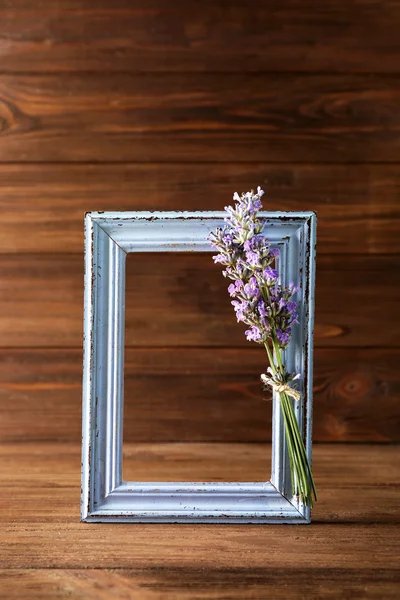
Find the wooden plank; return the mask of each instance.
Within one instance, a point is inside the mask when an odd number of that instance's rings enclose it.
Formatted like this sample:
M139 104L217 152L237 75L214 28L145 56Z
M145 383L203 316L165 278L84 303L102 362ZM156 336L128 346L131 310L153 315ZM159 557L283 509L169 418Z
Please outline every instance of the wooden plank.
M0 569L0 585L7 600L169 600L227 600L251 600L268 597L273 589L274 600L302 600L306 597L313 598L362 598L366 600L398 600L399 574L397 569L366 569L362 567L326 568L322 569L313 565L304 569L273 569L275 570L248 567L222 568L216 566L205 569L174 566L140 569L101 570L96 568L76 569Z
M318 214L318 253L400 254L400 237L398 233L400 217L400 173L397 165L308 165L298 164L276 165L263 163L245 164L213 164L157 163L139 164L80 165L74 164L26 164L23 168L18 164L0 165L2 232L0 239L0 252L83 252L83 213L92 210L183 210L221 210L231 199L234 191L248 191L260 184L266 189L265 206L274 210L316 210Z
M249 346L244 335L245 326L236 323L226 288L227 282L208 254L180 253L128 255L126 294L126 342L127 346L146 347L185 346L240 347ZM0 316L1 343L3 347L75 347L81 345L82 332L83 282L83 258L77 255L4 255L0 259L2 312ZM323 254L318 260L316 320L316 345L321 346L356 347L361 346L373 347L378 346L397 347L400 334L398 320L391 318L390 327L382 325L382 315L396 315L398 310L399 292L395 276L400 266L400 256L349 256L340 258Z
M0 469L1 493L0 563L3 568L55 568L80 569L88 567L119 569L124 568L154 572L154 567L185 571L242 569L271 572L278 568L289 572L316 569L328 569L332 576L341 570L354 569L389 572L399 568L399 499L398 495L400 448L395 446L369 445L316 445L314 451L314 471L321 498L313 513L313 526L282 527L232 525L228 527L185 525L146 525L122 526L79 523L80 447L76 444L2 444L0 448ZM178 480L196 471L196 464L207 461L212 472L224 466L229 456L235 469L243 471L251 481L265 457L265 444L183 444L179 450L175 444L137 446L136 457L145 476L149 465L149 455L154 457L154 467L159 466L161 453ZM179 453L191 452L191 461L179 461Z
M162 74L158 75L88 74L77 75L3 75L0 82L0 103L3 107L0 141L0 162L108 161L113 162L124 161L243 162L255 161L292 162L395 162L400 160L400 115L398 109L400 98L400 76L247 74Z
M300 3L296 0L261 2L257 0L234 0L226 4L205 0L200 3L180 0L165 4L162 0L106 1L59 0L56 4L50 0L41 0L40 5L32 0L13 1L5 4L0 13L2 25L2 71L84 71L125 70L135 72L168 71L293 71L398 72L400 49L398 32L400 9L397 2L383 1L327 0L322 4L316 0Z
M304 592L309 597L327 598L334 597L350 598L345 594L350 590L353 597L357 595L368 600L392 599L397 600L399 579L397 570L365 570L361 568L327 569L311 568L304 570L278 570L267 574L264 569L218 569L187 569L175 568L158 568L153 571L120 569L116 572L96 569L68 569L0 570L0 582L8 600L44 600L85 599L152 600L194 600L200 598L242 600L266 597L274 589L274 598L295 600L304 598Z
M262 391L258 376L266 368L263 350L250 346L242 349L212 348L129 348L126 353L125 384L124 435L125 442L144 442L190 441L259 442L271 440L271 406L268 393ZM316 348L315 359L313 439L317 442L400 442L400 374L397 368L399 350L379 349L330 349ZM51 349L35 350L0 350L0 438L3 442L40 441L81 442L81 398L82 358L80 350Z
M94 568L81 570L75 569L66 569L0 570L0 584L4 598L22 600L118 600L163 600L166 596L158 592L150 591L136 583L137 578L134 572L118 573ZM151 578L142 576L139 581L146 586L151 584ZM384 579L389 583L388 577Z
M385 524L400 525L398 488L399 478L399 446L370 444L338 444L315 444L313 448L313 469L319 493L319 500L313 512L313 522L328 525L370 525ZM71 527L83 534L82 526L78 528L81 448L79 443L23 443L2 444L0 450L2 491L0 520L3 534L8 525L33 527L38 524ZM169 480L181 481L217 479L221 481L240 480L262 480L269 477L270 443L144 443L124 444L124 470L126 478L139 481L164 477ZM92 525L87 529L101 531L101 527ZM0 546L0 560L2 551L6 552L6 548ZM48 563L34 563L35 568ZM19 566L1 562L2 566ZM22 499L29 497L29 503ZM63 566L56 563L51 566Z

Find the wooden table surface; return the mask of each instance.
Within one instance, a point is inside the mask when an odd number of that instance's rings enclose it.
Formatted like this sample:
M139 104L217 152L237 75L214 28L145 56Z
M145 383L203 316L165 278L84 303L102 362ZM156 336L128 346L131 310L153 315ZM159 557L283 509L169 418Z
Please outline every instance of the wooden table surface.
M27 599L229 599L400 598L399 517L400 446L390 445L400 441L400 322L398 315L400 259L400 2L391 0L230 0L7 0L0 3L0 184L1 188L0 289L0 600ZM83 295L83 215L91 210L222 210L235 192L245 192L259 185L266 189L265 209L318 212L313 433L315 474L320 498L310 526L216 525L98 525L79 522ZM124 439L126 479L173 479L268 478L266 458L271 432L271 403L265 403L258 376L266 368L263 348L248 345L234 318L224 279L207 255L150 255L127 261Z
M231 525L83 524L79 522L80 468L80 447L76 444L43 443L6 443L0 447L1 510L0 515L0 599L54 599L164 599L331 598L400 598L400 515L399 511L400 447L392 445L319 444L314 446L314 468L320 499L313 513L313 523L307 526ZM157 479L161 466L172 480L190 479L193 474L206 479L242 478L245 472L249 480L262 477L269 448L266 444L201 443L157 444L142 443L125 446L124 473L142 479Z

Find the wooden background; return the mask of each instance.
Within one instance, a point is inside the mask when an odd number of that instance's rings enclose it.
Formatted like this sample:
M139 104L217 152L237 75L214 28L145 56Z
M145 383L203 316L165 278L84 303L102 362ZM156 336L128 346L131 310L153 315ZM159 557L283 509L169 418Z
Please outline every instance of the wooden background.
M81 429L81 387L83 276L83 214L89 210L189 209L194 210L222 209L235 191L246 191L261 184L267 192L264 204L267 209L317 210L319 219L316 323L314 440L324 442L400 442L399 299L400 237L400 2L335 0L316 1L196 0L11 0L0 5L0 188L1 192L0 281L1 304L0 435L3 441L79 442ZM257 376L266 368L261 348L247 344L231 310L223 278L208 256L154 256L128 259L127 300L126 414L125 433L127 441L261 441L270 439L270 404L264 402Z

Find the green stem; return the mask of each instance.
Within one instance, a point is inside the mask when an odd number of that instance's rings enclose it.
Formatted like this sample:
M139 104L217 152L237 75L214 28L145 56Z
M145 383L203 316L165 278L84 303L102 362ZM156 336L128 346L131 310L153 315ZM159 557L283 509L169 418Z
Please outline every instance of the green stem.
M288 445L289 455L291 466L291 479L295 481L295 485L292 485L294 493L303 492L304 488L304 479L298 454L297 448L295 447L295 443L293 433L288 415L288 408L285 394L280 394L280 398L282 410L284 417L284 421L286 433L286 437Z
M291 480L293 493L300 496L301 500L307 505L313 506L313 495L317 502L317 496L311 468L295 414L291 398L285 393L280 393L279 395L285 427L286 436L290 465ZM275 338L274 332L272 332L273 355L268 344L265 342L265 346L272 372L276 376L279 370L283 375L284 369L281 350Z
M281 393L281 402L284 402L286 409L286 416L291 433L293 437L293 441L292 443L295 448L296 461L303 494L307 497L309 496L309 483L307 475L307 467L305 464L306 455L303 443L301 439L299 430L292 403L289 397L285 393Z
M273 370L274 374L276 374L275 364L273 359L271 351L269 347L268 343L266 343L264 344L266 349L270 365L272 370Z

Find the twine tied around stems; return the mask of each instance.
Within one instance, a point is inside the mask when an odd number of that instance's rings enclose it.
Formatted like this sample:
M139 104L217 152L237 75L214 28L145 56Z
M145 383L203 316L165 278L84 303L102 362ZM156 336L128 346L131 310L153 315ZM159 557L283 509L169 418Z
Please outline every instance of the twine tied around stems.
M265 384L271 387L275 392L280 393L285 393L297 401L299 401L301 397L301 393L293 388L289 385L291 381L295 380L300 378L300 373L294 376L290 376L287 374L283 377L276 373L274 373L270 366L267 371L270 375L264 374L261 375L261 381Z

